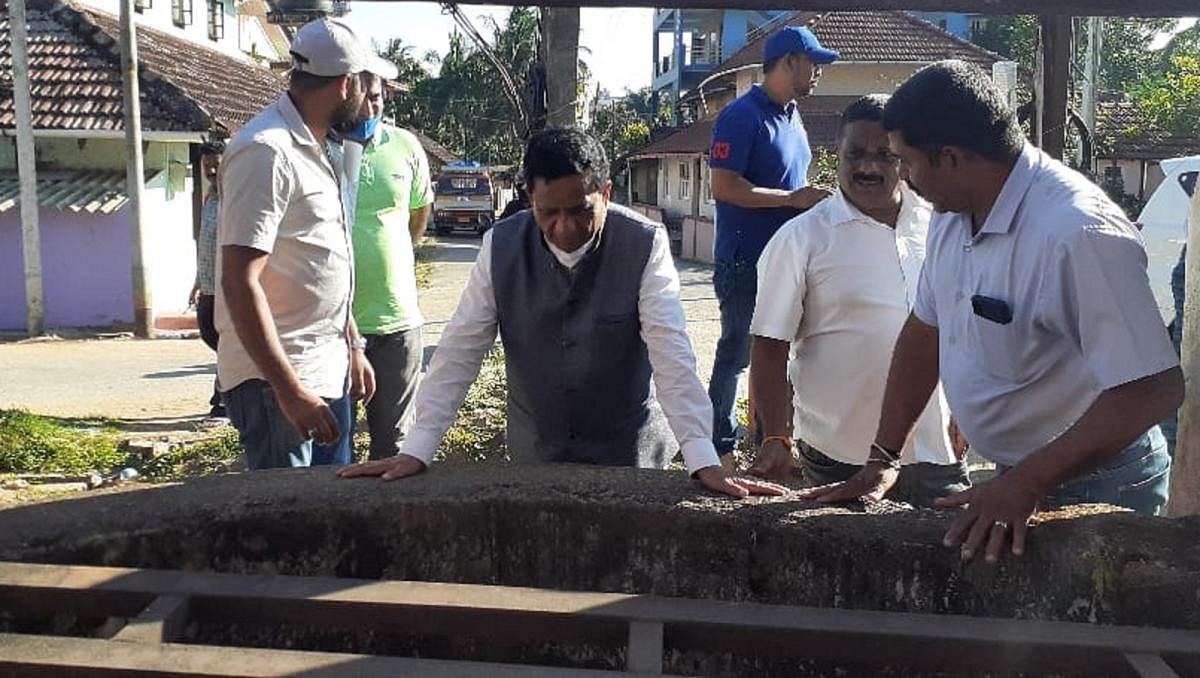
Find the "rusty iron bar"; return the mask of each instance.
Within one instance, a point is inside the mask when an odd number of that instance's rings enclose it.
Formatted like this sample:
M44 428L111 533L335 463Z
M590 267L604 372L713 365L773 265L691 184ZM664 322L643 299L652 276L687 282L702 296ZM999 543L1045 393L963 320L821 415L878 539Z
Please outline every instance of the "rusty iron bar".
M346 675L361 678L393 678L397 676L417 676L427 678L613 678L615 672L554 667L289 650L189 645L121 643L98 639L37 636L0 633L0 675L60 677L67 674L74 677L147 675L160 676L304 676L308 678L339 678Z
M478 585L173 571L0 562L0 609L43 615L64 613L135 617L151 631L117 633L146 642L159 642L168 631L152 626L159 619L181 628L187 618L218 623L249 622L285 628L288 624L333 629L375 629L477 637L498 643L538 640L578 640L611 647L628 647L629 670L652 675L661 667L662 648L739 652L753 646L756 652L790 658L894 664L946 670L1058 670L1111 672L1114 667L1125 667L1125 675L1161 676L1177 662L1200 667L1200 631L786 606L605 593L586 593ZM634 630L652 631L630 640Z

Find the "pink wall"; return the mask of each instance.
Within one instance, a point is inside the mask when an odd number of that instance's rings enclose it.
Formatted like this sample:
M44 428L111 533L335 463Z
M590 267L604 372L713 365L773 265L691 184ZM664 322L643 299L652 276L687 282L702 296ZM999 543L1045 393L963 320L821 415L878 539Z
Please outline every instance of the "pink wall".
M110 215L78 214L66 211L43 209L40 213L44 289L47 327L104 327L133 321L129 246L129 212L127 208ZM24 277L19 210L12 209L0 214L0 330L22 330L25 326Z

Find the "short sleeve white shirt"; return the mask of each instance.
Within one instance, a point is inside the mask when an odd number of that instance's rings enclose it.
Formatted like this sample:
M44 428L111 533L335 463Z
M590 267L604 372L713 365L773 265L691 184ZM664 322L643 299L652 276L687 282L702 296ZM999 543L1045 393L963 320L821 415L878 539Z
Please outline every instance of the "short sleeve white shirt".
M337 398L344 395L349 367L349 351L346 334L353 283L351 243L345 220L338 180L323 147L311 134L287 93L244 126L228 144L221 167L221 199L218 232L219 246L244 246L269 253L260 280L281 345L300 382L323 398ZM222 388L228 390L247 380L264 377L242 345L224 303L224 291L217 285L215 323L221 337L218 353L218 375ZM220 281L221 265L219 256L217 274Z
M936 215L930 228L929 247L915 311L920 321L938 327L940 375L960 429L980 455L1002 465L1015 465L1062 434L1078 420L1103 391L1170 369L1178 364L1149 285L1146 255L1141 237L1122 212L1095 184L1030 145L1023 151L979 234L972 236L970 216L950 213ZM972 298L978 295L1002 302L1012 314L1009 323L976 314Z
M910 312L922 266L931 207L906 188L895 230L857 210L840 191L805 213L786 223L770 241L758 264L759 290L750 333L792 343L788 370L794 398L794 435L833 459L850 464L864 464L877 432L888 372L896 339ZM956 461L948 437L949 410L939 385L904 448L901 461L946 464Z

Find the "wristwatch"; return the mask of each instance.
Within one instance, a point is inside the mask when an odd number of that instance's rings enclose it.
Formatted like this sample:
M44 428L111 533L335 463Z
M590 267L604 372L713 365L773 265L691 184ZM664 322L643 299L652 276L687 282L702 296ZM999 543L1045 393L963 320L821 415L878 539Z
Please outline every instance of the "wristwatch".
M363 336L359 336L350 340L350 348L353 350L365 350L367 346L367 340Z

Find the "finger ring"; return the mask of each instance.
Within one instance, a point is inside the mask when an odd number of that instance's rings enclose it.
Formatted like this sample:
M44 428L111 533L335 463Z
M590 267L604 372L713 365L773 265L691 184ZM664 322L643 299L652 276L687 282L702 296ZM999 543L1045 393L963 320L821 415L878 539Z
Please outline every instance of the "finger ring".
M1006 532L1009 528L1009 524L1005 521L999 520L994 521L994 526L1000 528Z

